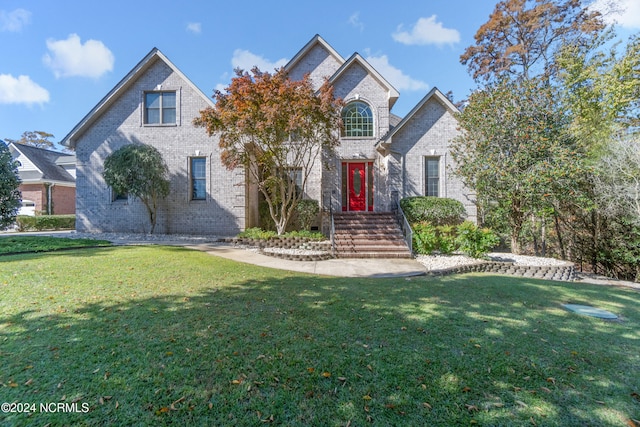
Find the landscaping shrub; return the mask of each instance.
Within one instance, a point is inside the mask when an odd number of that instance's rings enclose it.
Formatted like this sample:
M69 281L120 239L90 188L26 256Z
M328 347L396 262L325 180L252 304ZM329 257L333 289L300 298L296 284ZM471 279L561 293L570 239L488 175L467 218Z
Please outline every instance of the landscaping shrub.
M500 242L499 238L494 232L487 228L480 228L470 221L465 221L457 227L457 236L456 240L459 250L465 254L474 258L482 258L494 247Z
M412 227L413 245L413 249L415 253L424 255L429 254L436 250L438 246L438 241L436 232L436 228L427 222L420 222L414 224Z
M440 253L445 254L450 254L456 251L458 248L456 237L456 227L452 225L443 225L436 227L437 241L437 249Z
M249 228L239 233L237 237L242 238L257 239L266 240L272 237L278 236L276 232L271 230L264 230L255 226L254 228Z
M402 199L400 202L401 207L405 214L409 223L428 222L435 226L448 225L457 225L462 222L466 214L464 206L461 202L453 199L428 196L417 196Z
M319 205L317 200L307 199L303 199L298 202L296 206L295 211L301 230L310 230L311 225L316 218L319 212Z
M21 215L16 217L16 223L19 231L35 231L52 230L75 229L75 215L53 215L31 216L25 216Z
M317 240L324 240L325 236L321 233L317 232L313 232L305 230L288 232L280 236L278 236L276 232L271 230L264 230L257 227L253 227L245 230L237 235L238 238L242 238L262 240L268 240L274 238L280 238L295 237L312 239Z
M322 233L318 232L314 232L306 230L299 230L297 231L291 231L284 234L283 237L296 237L312 239L317 240L323 240L326 238Z
M485 228L480 228L470 221L466 221L457 226L448 225L442 226L434 226L427 222L421 222L413 224L413 249L415 253L426 255L436 252L444 254L450 254L459 251L474 258L482 258L494 247L500 242L498 236L489 229Z

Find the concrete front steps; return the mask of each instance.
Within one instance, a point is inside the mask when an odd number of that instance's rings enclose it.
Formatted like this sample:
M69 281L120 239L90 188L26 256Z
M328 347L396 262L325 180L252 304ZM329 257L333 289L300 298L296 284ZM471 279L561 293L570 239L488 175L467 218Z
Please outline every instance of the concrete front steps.
M333 213L335 230L334 239L337 258L412 258L411 252L405 243L402 231L395 218L394 213L378 212L342 212L344 213Z

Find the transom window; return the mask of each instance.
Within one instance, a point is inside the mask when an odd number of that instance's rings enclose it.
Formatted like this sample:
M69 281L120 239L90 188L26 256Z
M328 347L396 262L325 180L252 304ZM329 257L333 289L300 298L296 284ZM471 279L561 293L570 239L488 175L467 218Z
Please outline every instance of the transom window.
M191 195L191 200L206 200L206 157L192 157L190 161Z
M147 92L145 95L145 111L144 124L176 124L176 92Z
M371 109L366 103L359 101L355 101L345 106L342 112L343 128L343 136L348 137L369 137L373 136L373 117Z

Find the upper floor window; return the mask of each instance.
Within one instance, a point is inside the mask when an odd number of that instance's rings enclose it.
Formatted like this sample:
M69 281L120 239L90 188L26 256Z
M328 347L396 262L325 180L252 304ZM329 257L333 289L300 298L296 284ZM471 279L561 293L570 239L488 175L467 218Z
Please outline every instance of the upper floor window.
M176 124L176 92L149 92L145 93L145 99L144 124Z
M348 137L369 137L373 136L373 115L370 107L366 103L359 101L355 101L345 106L342 112L343 128L343 136Z

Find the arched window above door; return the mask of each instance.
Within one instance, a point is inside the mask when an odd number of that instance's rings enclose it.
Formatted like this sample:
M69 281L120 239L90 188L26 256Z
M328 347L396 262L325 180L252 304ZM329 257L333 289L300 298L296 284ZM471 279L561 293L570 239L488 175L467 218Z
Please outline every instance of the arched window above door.
M350 103L345 106L342 112L343 128L343 137L373 137L373 116L370 106L361 101L356 101Z

